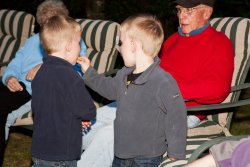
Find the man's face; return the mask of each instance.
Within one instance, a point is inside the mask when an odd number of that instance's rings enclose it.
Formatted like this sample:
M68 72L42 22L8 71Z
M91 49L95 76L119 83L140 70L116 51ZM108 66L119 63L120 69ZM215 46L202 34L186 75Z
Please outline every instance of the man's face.
M212 8L209 7L204 5L199 5L195 7L191 8L185 8L179 5L176 6L177 11L177 15L179 20L180 29L181 28L183 33L187 36L189 36L190 32L197 29L202 27L207 24L211 14L210 12L212 12Z

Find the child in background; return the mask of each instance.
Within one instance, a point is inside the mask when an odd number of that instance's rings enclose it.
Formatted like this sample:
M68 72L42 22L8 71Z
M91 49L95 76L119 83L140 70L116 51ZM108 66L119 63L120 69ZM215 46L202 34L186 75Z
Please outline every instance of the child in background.
M76 167L81 154L82 138L82 120L90 120L94 118L96 114L96 109L92 99L85 87L84 82L80 76L71 66L75 64L80 51L81 27L75 20L67 16L60 15L51 17L42 27L40 33L40 39L46 54L43 59L43 63L32 82L32 109L34 116L34 124L32 146L32 156L35 166L39 167L46 166L56 166L56 164L60 166L64 165L70 167Z
M159 66L160 61L157 55L161 47L164 36L163 30L160 21L151 15L139 15L130 17L121 24L121 33L120 40L121 46L120 50L124 61L125 66L113 78L100 75L90 66L90 62L87 58L83 57L77 61L81 65L84 76L85 83L103 96L111 100L117 100L117 109L116 118L114 124L114 154L113 167L134 167L139 166L156 167L162 162L163 154L167 151L168 157L174 159L183 159L185 155L187 124L186 108L182 97L178 87L175 81L170 74L161 69Z
M250 151L250 136L237 140L227 140L213 146L209 149L210 154L207 155L191 163L186 165L185 167L236 167L250 167L250 157L249 159Z

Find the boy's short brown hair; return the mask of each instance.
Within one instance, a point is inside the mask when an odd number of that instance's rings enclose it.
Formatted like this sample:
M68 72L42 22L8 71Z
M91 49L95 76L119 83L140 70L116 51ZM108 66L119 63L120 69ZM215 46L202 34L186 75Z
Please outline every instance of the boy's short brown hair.
M163 41L164 39L164 34L161 22L160 22L156 16L145 14L139 14L141 15L137 15L129 17L121 23L121 31L125 33L129 38L137 40L141 42L142 44L142 48L145 54L146 54L153 57L157 56L160 49Z
M78 23L72 18L68 16L60 15L56 16L54 16L49 19L41 28L40 34L40 39L44 49L47 54L51 54L51 53L60 51L60 50L64 49L65 45L65 43L70 42L76 38L79 33L81 33L81 27L79 23Z

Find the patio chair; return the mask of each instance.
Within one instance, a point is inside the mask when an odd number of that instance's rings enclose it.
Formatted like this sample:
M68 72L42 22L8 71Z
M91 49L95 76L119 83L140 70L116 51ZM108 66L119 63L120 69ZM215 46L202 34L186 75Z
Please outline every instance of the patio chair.
M224 32L232 42L235 53L235 57L234 60L235 66L233 75L231 92L228 96L223 103L219 104L198 106L196 107L187 107L188 112L203 111L210 111L211 115L208 115L207 119L203 120L197 128L189 129L188 131L188 135L186 151L186 159L182 160L170 161L166 159L163 162L160 166L161 167L183 166L185 164L194 160L202 154L206 150L202 148L205 147L209 144L208 140L222 136L231 136L230 131L229 131L233 114L232 108L244 105L250 104L250 99L241 100L240 95L241 91L250 87L250 83L245 83L247 75L249 71L250 63L250 19L246 18L236 17L227 17L223 18L215 18L211 19L211 25L219 31Z
M33 30L35 22L35 18L31 14L21 11L12 10L6 9L1 9L0 12L0 76L2 76L3 72L7 65L10 60L14 57L16 52L26 39L32 35Z
M91 62L91 64L99 73L103 73L109 75L116 72L115 68L115 64L118 53L118 40L120 29L120 25L117 23L112 21L104 20L79 19L75 20L80 23L80 24L83 29L82 38L85 43L87 47L87 55ZM13 126L22 126L28 129L32 129L33 120L32 119L32 112L28 112L16 119L16 120ZM91 95L95 101L95 103L98 107L103 101L103 99L93 91L89 90ZM24 105L30 106L30 101Z

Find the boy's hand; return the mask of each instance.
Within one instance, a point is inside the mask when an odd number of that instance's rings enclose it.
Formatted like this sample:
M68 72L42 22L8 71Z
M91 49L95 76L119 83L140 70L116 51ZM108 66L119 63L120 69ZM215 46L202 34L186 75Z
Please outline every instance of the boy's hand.
M91 126L91 121L82 121L82 128L85 129L86 129Z
M77 59L77 63L80 64L81 68L84 74L86 72L90 65L90 60L86 57L78 57Z
M31 81L33 80L37 72L40 68L42 64L39 64L37 65L28 71L27 75L26 76L26 80Z
M173 161L174 160L178 160L176 158L172 157L168 157L169 160Z

